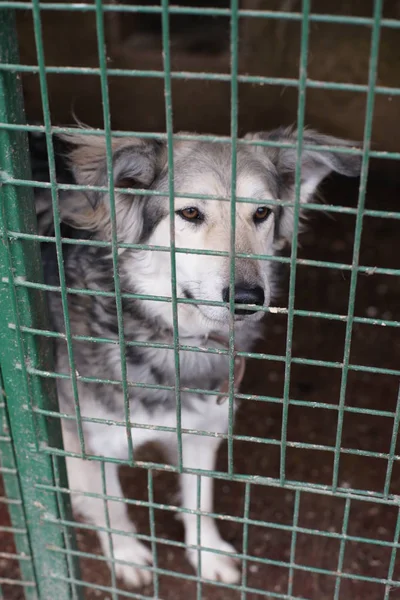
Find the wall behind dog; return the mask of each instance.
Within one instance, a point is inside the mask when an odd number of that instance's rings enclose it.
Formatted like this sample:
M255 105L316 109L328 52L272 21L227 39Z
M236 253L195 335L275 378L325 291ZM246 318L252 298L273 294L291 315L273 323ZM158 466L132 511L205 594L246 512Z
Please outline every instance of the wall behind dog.
M312 22L310 26L308 77L313 80L367 85L371 29L367 26ZM251 18L242 18L240 22L239 73L245 75L298 78L301 22ZM229 38L229 19L224 17L171 16L172 71L182 71L230 74ZM105 17L108 65L112 68L162 70L161 25L159 16L109 13ZM230 134L230 82L173 79L174 129L203 133ZM46 65L53 66L98 67L95 12L41 11ZM163 78L109 76L112 123L114 129L163 132L165 128L164 87ZM366 93L320 89L307 89L306 123L331 134L358 140L363 140L366 100ZM102 111L99 75L48 74L48 83L52 123L66 125L73 123L73 114L87 125L102 127ZM241 83L239 87L239 132L271 128L296 121L297 88ZM374 150L400 151L400 128L396 126L400 112L400 96L377 94L375 104L372 141ZM400 87L400 29L383 27L381 34L377 85L391 87ZM372 17L373 0L319 0L312 3L312 12ZM31 13L18 11L21 63L37 64ZM26 110L28 121L42 121L42 113L38 75L23 75ZM301 11L301 0L268 0L241 0L242 9ZM400 0L386 0L383 17L400 19ZM217 0L200 3L193 0L187 0L179 5L229 7L229 0ZM398 170L392 160L374 161L373 167ZM148 0L133 3L143 5L156 3Z

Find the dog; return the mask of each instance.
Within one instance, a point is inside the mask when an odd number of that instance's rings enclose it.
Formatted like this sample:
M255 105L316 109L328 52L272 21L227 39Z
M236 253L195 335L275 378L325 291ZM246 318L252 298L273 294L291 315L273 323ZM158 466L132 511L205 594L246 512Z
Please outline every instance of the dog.
M185 538L188 560L197 570L201 551L201 577L232 584L239 580L240 571L233 557L234 548L222 539L213 518L213 479L205 473L201 478L201 493L198 507L197 476L189 470L213 471L222 435L228 432L230 402L225 401L229 379L228 335L233 326L235 351L249 351L260 334L260 321L277 288L272 262L245 255L270 256L292 240L295 218L295 178L298 134L294 128L282 128L266 133L248 134L237 147L235 195L252 201L236 202L235 253L235 284L230 288L231 203L232 149L228 141L175 141L173 151L174 216L170 213L168 151L166 142L137 138L112 139L112 159L107 168L105 139L78 129L60 140L68 147L68 168L63 170L59 180L95 188L82 191L59 191L59 206L64 236L79 239L79 245L63 244L64 275L68 288L82 289L84 293L68 293L68 309L72 339L73 365L65 337L56 341L56 371L67 376L57 379L60 409L72 418L62 420L64 448L74 454L66 459L73 509L97 527L102 549L107 559L114 559L116 575L132 587L151 583L151 551L137 538L123 501L117 462L105 462L105 483L109 520L105 517L101 461L82 459L71 371L75 370L86 453L99 457L128 460L129 447L125 416L129 415L132 449L152 440L160 444L172 464L178 461L177 407L174 323L174 313L178 321L179 349L179 373L183 471L180 477ZM328 150L322 146L349 147L351 143L306 129L302 142L314 148L301 151L300 207L313 199L321 181L333 171L352 178L359 175L361 163L359 155ZM35 190L39 232L50 236L54 231L50 191ZM46 283L57 285L61 282L53 243L44 243L43 256ZM54 329L65 335L62 298L58 292L49 292L49 308ZM109 186L108 167L112 170L115 211L108 192L95 189ZM236 390L243 375L243 359L235 360ZM170 251L172 231L176 249L174 286ZM45 179L42 158L33 164L40 180ZM109 243L114 238L120 244L114 255L118 269L113 266L113 249ZM234 289L234 315L230 313L230 289ZM200 553L196 526L200 507ZM92 338L106 338L110 343L98 343ZM115 289L120 288L123 297L117 301ZM177 303L169 301L176 292Z

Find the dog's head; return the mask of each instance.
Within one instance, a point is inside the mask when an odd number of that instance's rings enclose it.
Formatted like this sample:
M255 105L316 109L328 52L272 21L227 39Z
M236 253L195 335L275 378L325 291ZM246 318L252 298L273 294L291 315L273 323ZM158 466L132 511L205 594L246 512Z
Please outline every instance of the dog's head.
M230 144L217 142L181 141L174 146L174 172L173 176L176 261L176 288L178 298L189 298L196 304L178 303L179 331L184 335L206 334L212 331L226 331L229 323L229 306L212 306L207 301L229 303L230 262L229 253L232 246L232 153ZM279 129L273 132L248 134L245 139L256 144L238 144L236 167L236 196L247 201L236 201L234 246L237 256L235 262L235 320L238 325L261 318L263 312L255 309L259 306L268 306L271 298L271 262L260 257L273 254L283 241L291 242L294 225L294 208L286 204L295 201L296 142L297 134L291 129ZM112 167L115 190L115 213L118 241L169 247L171 227L167 150L164 144L149 140L123 139L113 141ZM302 142L315 148L303 150L301 160L300 201L302 205L312 199L320 182L332 171L349 176L358 176L361 159L355 155L329 151L321 146L349 146L349 142L305 130ZM169 252L157 250L127 250L121 254L121 271L128 288L143 295L171 296L171 258ZM80 134L68 139L73 145L71 161L76 180L79 184L107 185L107 169L105 145L102 139ZM86 192L86 202L74 202L74 223L94 231L103 238L110 239L112 215L108 193ZM148 313L163 318L166 325L172 326L171 303L145 300L142 305ZM156 191L156 195L119 193L119 188L147 189ZM257 144L262 141L287 144L281 148Z

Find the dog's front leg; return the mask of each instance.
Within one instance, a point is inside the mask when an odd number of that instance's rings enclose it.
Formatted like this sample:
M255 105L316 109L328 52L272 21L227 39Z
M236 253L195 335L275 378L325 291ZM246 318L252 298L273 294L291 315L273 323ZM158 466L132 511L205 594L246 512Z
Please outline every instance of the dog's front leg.
M213 512L213 478L209 476L202 476L200 483L201 487L200 504L200 539L201 547L215 549L222 554L201 550L201 571L200 576L212 580L219 580L226 583L236 583L241 575L235 559L230 555L236 551L233 547L222 539L213 518L204 514ZM184 435L182 440L183 446L183 467L188 468L193 468L206 471L212 471L215 467L217 451L221 441L217 438L198 435ZM198 509L198 479L196 475L181 473L182 503L184 508L194 510ZM197 515L184 512L182 516L185 529L185 544L198 546ZM188 548L187 552L188 558L195 569L199 568L199 559L200 551L194 548Z
M106 557L115 559L115 573L129 585L136 586L150 583L152 578L151 570L141 568L152 562L152 555L150 549L140 542L135 535L136 530L128 515L127 507L123 500L123 495L118 474L118 465L114 463L105 463L105 491L107 496L116 500L106 500L102 498L104 493L102 471L100 462L86 460L69 456L66 461L73 508L78 513L87 521L96 526L103 551ZM64 445L67 450L79 452L79 445L77 439L64 430ZM110 534L107 530L108 525L111 529Z

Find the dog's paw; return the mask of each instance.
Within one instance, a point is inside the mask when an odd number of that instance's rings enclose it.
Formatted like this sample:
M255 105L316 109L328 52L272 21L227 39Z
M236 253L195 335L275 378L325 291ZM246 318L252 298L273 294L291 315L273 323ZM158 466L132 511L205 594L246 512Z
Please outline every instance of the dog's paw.
M219 551L230 554L218 554L213 552L201 550L201 577L210 580L231 584L237 583L240 579L240 570L238 565L238 561L232 554L237 552L235 548L218 536L212 540L203 539L202 546L212 548ZM187 554L188 559L197 572L199 565L199 552L194 549L188 549Z
M139 587L150 584L152 580L152 572L148 569L142 569L141 566L152 565L152 554L149 548L136 539L124 537L114 549L113 553L115 561L121 561L133 563L134 564L124 564L119 562L115 562L115 574L126 584L133 587Z

